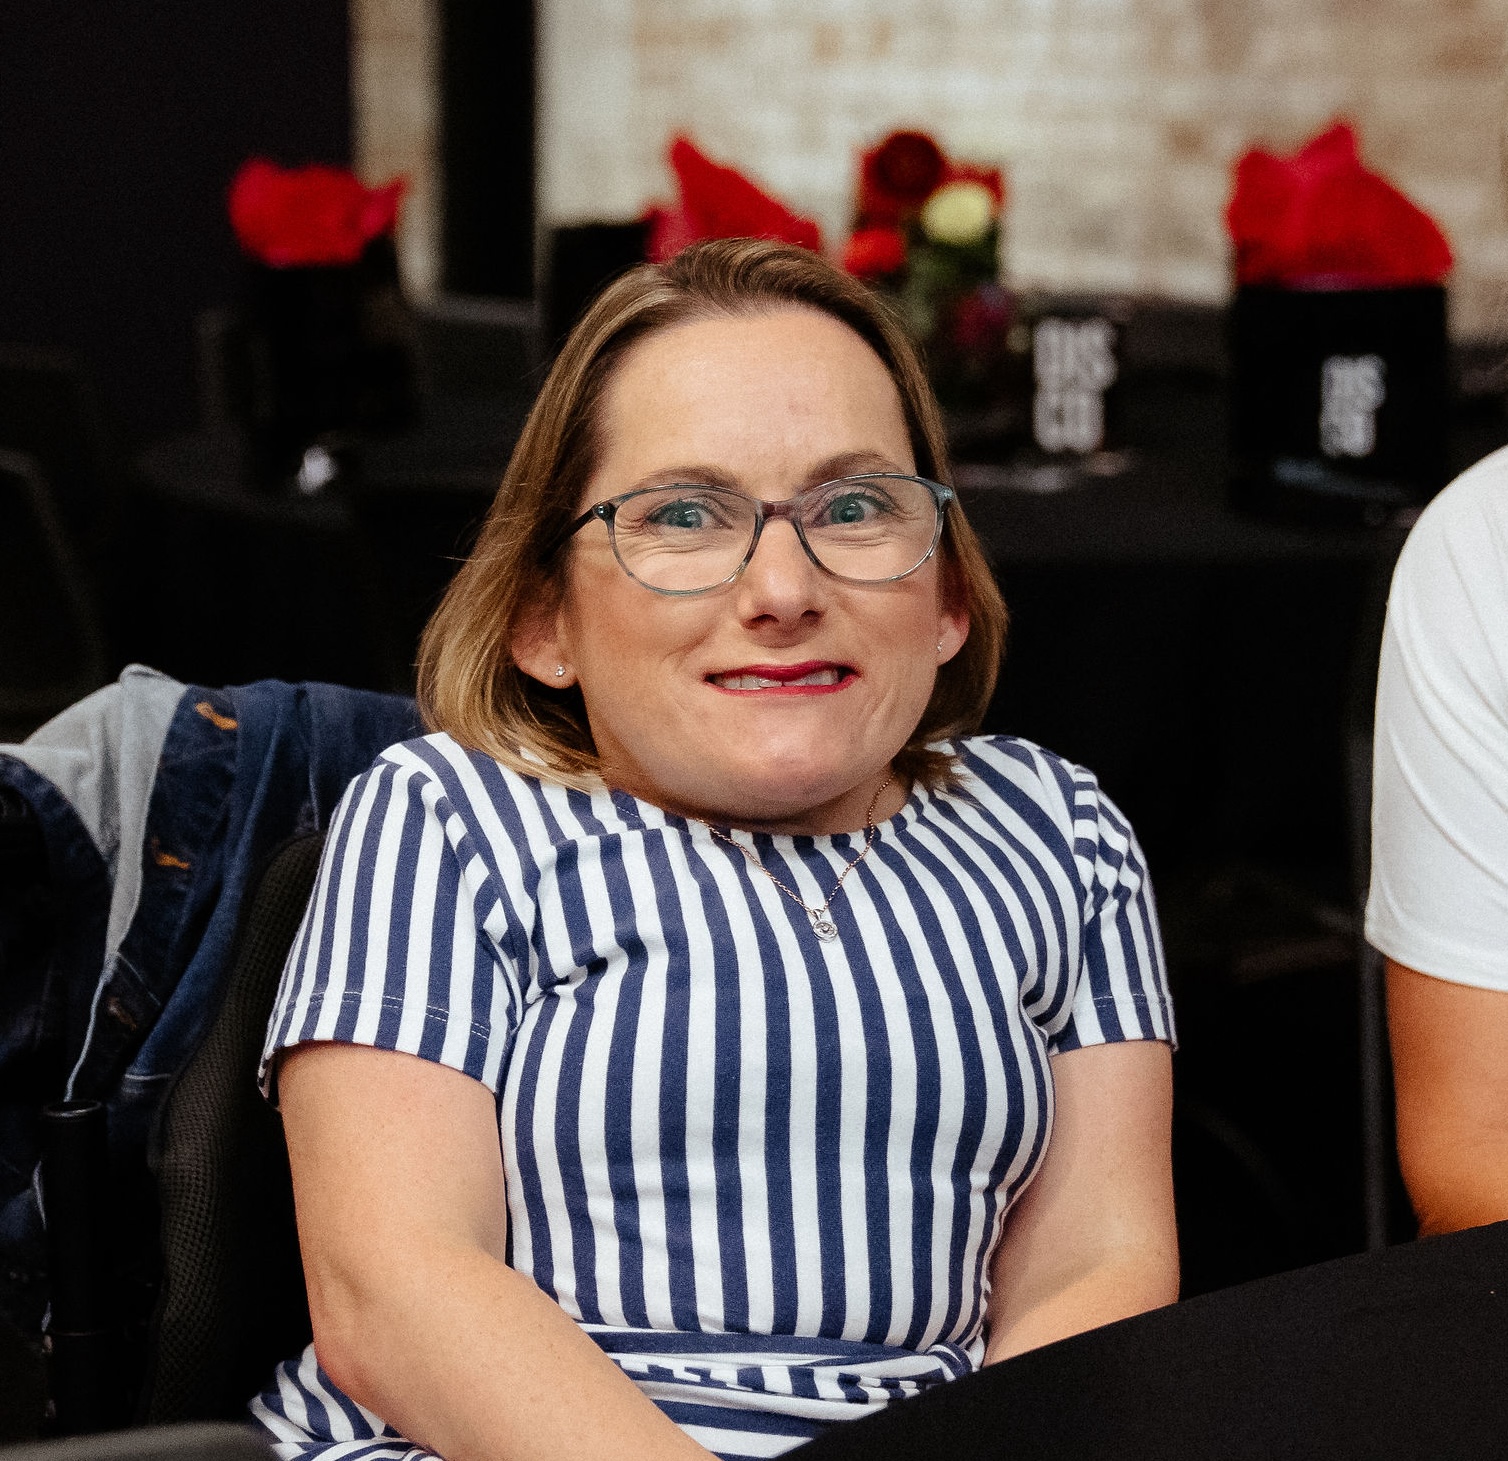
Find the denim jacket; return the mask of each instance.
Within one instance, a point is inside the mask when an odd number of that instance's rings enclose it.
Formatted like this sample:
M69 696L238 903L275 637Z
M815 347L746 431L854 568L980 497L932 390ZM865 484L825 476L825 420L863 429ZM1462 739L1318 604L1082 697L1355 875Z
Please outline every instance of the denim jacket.
M228 965L243 894L251 877L284 840L325 826L346 785L386 746L420 732L412 700L324 684L269 681L221 689L184 686L134 665L113 685L71 708L19 746L0 747L0 783L20 794L38 822L47 862L39 895L48 911L49 937L31 937L18 923L38 900L8 900L0 920L0 1264L18 1281L42 1268L42 1224L35 1179L39 1107L59 1099L99 1099L106 1103L112 1165L129 1208L134 1189L145 1188L147 1140L162 1094L203 1035Z

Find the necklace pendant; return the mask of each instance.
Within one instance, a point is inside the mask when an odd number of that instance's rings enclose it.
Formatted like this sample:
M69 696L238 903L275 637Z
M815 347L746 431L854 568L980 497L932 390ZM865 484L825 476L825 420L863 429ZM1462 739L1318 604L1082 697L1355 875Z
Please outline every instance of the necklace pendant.
M822 941L831 941L837 938L838 930L835 924L823 917L812 915L812 928L815 935Z

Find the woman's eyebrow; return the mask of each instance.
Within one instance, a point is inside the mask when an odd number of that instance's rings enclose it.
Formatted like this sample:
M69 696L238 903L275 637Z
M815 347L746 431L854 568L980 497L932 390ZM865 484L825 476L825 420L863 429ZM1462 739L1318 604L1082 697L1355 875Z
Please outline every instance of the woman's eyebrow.
M847 476L869 473L906 473L906 468L882 453L865 450L854 450L836 454L815 465L793 486L808 487ZM713 486L744 492L748 490L736 476L725 469L706 464L681 464L658 469L643 476L625 490L636 491L657 487L683 485Z
M671 466L648 473L632 484L627 490L634 491L657 487L684 485L715 486L737 491L744 490L736 477L722 469L704 464Z
M857 450L838 454L825 460L810 472L806 478L810 486L848 476L870 473L884 473L909 475L908 469L881 453L864 450Z

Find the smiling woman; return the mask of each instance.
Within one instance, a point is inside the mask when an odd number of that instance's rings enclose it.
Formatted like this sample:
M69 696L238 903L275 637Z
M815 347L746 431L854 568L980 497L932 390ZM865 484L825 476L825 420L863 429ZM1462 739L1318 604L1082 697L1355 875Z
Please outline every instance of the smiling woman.
M1150 888L1133 835L1088 772L1018 739L968 737L992 691L1005 621L997 591L950 489L936 410L904 336L865 289L800 249L738 239L700 246L614 284L580 322L546 383L481 537L426 634L420 668L430 736L391 749L347 791L269 1032L265 1079L282 1097L314 1323L314 1346L282 1367L253 1410L290 1457L756 1457L787 1451L821 1430L1023 1350L1173 1299L1177 1285L1168 1156L1170 1012Z

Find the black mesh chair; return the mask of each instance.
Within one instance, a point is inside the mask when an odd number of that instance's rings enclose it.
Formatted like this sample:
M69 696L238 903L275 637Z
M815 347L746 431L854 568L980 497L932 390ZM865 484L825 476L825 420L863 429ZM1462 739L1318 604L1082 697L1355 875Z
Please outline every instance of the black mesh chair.
M238 1418L280 1360L296 1353L311 1336L295 1227L291 1184L280 1119L255 1088L255 1071L283 965L314 882L324 834L310 834L286 844L271 860L249 895L222 1003L200 1048L183 1069L164 1102L151 1153L161 1209L162 1282L137 1420L149 1424Z

